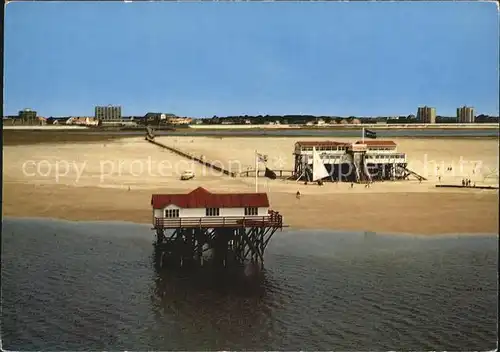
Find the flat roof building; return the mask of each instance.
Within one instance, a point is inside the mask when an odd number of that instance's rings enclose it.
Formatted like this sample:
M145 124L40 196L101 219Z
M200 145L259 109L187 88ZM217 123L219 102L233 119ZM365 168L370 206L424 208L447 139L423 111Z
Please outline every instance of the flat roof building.
M436 123L436 109L433 107L423 106L425 107L419 107L417 111L417 118L421 123L428 124L432 124Z
M18 119L22 125L36 125L40 124L40 122L37 116L37 111L35 111L29 108L27 108L18 112Z
M457 108L457 122L460 123L474 123L475 121L475 116L474 109L475 108L465 106Z
M96 106L95 109L95 118L99 120L121 120L121 106L115 106L110 105L106 106Z

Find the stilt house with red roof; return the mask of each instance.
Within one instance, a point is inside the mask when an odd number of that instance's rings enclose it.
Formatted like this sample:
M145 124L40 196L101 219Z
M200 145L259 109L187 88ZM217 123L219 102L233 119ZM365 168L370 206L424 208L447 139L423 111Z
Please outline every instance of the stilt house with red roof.
M260 219L264 220L277 212L271 211L267 193L212 193L202 187L199 187L194 190L186 194L156 194L152 195L151 203L153 210L153 223L157 226L159 222L166 224L179 222L174 220L184 220L183 225L192 222L198 224L208 223L212 224L221 223L235 224L237 220L248 219Z
M156 262L161 267L166 260L176 260L182 267L186 262L203 264L203 252L211 248L214 252L214 262L224 266L234 262L241 264L247 261L258 263L263 267L265 249L276 230L284 228L282 216L277 212L270 210L268 197L266 193L213 193L199 186L194 190L186 194L153 194L151 201L153 216L153 228L156 232L155 254Z

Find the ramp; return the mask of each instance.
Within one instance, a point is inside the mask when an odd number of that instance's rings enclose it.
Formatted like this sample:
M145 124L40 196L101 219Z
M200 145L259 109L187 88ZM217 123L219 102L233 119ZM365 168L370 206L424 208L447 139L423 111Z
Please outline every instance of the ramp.
M372 179L371 174L368 167L367 163L366 156L364 153L362 157L363 171L365 178L366 176L367 181L372 182Z
M365 153L361 152L355 152L352 156L352 164L354 168L355 176L355 182L360 183L367 182L371 182L372 180L367 164Z
M356 182L358 183L362 181L362 174L361 176L362 170L362 159L361 155L358 154L360 153L354 153L352 156L352 164L354 169L355 181Z
M237 173L236 172L232 172L216 165L209 162L201 159L170 146L165 145L156 141L152 139L146 138L147 141L152 144L156 145L160 147L168 150L176 154L186 158L197 162L207 167L209 167L213 169L231 177L236 177Z
M406 167L400 166L397 167L399 168L407 173L406 177L410 176L410 175L414 176L417 180L421 181L426 180L424 181L428 180L422 176L411 170Z
M146 126L146 140L154 140L155 136L154 134L154 130L149 126Z

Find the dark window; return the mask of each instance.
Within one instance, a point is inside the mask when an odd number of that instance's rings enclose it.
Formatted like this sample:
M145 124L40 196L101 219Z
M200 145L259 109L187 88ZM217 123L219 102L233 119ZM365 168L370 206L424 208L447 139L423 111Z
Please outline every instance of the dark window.
M168 209L166 210L165 211L165 217L168 218L178 218L179 216L179 209Z
M220 212L219 208L206 208L206 216L219 216Z
M258 208L256 207L246 207L245 210L245 216L254 216L258 215Z

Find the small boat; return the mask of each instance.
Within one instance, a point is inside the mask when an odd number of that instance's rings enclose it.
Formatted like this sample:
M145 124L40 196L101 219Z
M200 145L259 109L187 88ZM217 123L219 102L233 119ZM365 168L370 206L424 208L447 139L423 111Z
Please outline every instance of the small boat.
M187 171L183 172L180 178L182 180L189 180L194 178L195 176L193 171Z

